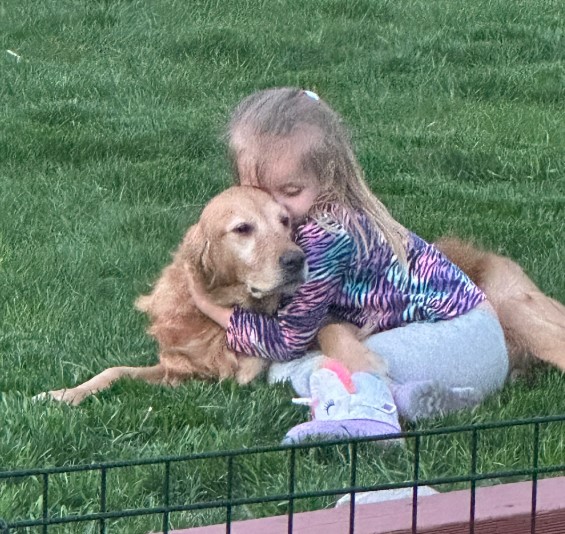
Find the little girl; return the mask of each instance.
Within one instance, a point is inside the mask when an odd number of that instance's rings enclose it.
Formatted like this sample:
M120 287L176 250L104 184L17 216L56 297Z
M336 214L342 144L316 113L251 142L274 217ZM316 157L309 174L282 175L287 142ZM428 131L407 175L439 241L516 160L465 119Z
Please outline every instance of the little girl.
M257 92L243 100L233 113L229 127L229 143L236 183L260 187L267 191L288 210L295 229L295 239L306 254L309 274L306 282L274 317L238 308L221 308L210 302L204 290L193 281L193 295L200 310L226 329L228 346L235 351L279 362L298 361L273 368L278 377L300 375L300 365L312 371L316 365L310 360L297 360L305 355L321 327L330 321L349 322L371 334L365 341L366 346L385 360L388 365L394 401L383 387L382 414L389 413L396 403L401 414L411 420L478 402L503 385L508 371L508 360L503 333L495 313L483 293L466 275L435 248L397 222L368 188L356 158L347 132L339 116L313 92L290 88L280 88ZM295 384L300 394L307 393L307 385Z

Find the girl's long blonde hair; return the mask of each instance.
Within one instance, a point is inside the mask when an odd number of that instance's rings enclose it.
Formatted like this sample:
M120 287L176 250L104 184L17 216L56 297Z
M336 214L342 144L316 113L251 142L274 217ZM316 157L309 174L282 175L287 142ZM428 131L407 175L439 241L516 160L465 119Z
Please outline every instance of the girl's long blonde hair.
M295 88L275 88L257 92L244 99L233 112L228 128L228 142L236 184L241 180L241 159L252 157L250 164L256 180L261 184L266 180L261 174L261 169L265 167L265 161L277 153L277 144L293 135L306 131L319 131L302 158L303 168L318 177L322 193L310 210L310 214L316 215L330 204L339 204L352 211L363 211L391 247L401 265L406 265L406 246L408 231L392 217L388 210L369 188L354 152L349 134L339 115L313 93ZM251 157L249 147L253 147ZM359 228L364 237L365 232Z

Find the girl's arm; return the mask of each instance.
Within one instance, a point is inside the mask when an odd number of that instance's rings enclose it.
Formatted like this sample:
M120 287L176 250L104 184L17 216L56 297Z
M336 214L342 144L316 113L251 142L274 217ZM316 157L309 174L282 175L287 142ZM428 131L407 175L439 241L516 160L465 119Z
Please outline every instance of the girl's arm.
M203 288L193 281L192 291L198 308L221 326L227 329L227 346L237 352L279 361L285 361L302 356L311 344L328 315L328 308L335 303L336 295L341 291L345 273L351 262L352 254L352 238L341 225L325 223L323 227L312 220L300 230L296 242L305 252L309 271L308 279L293 296L291 301L274 316L259 313L238 307L225 309L210 302Z
M189 273L189 281L188 279L189 290L196 306L200 311L202 313L207 316L223 328L227 329L230 323L230 318L235 308L224 307L217 305L210 299L208 294L199 280L195 277L193 273Z
M342 291L345 275L351 263L353 242L350 234L339 224L334 221L329 225L326 221L323 227L315 221L311 221L300 229L295 242L305 251L309 272L307 280L293 296L291 301L274 316L265 315L236 307L231 317L227 331L227 346L234 351L278 361L286 361L303 356L327 318L330 306L336 304L338 294Z

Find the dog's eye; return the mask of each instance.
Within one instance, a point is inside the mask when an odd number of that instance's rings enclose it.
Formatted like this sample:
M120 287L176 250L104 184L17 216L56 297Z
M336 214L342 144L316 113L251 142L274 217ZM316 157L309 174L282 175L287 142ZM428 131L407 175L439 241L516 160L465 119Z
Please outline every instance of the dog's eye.
M247 223L241 223L234 227L232 231L238 234L243 235L249 235L253 230L253 226Z
M282 216L280 220L281 224L286 228L290 227L290 217L288 216Z

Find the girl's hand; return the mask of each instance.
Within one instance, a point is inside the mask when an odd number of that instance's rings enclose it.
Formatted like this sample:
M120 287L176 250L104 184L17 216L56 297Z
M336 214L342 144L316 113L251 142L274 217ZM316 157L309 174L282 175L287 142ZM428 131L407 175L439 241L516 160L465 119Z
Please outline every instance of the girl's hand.
M201 313L207 316L223 328L227 329L229 325L231 316L233 312L233 308L225 308L214 303L209 294L202 283L201 278L197 275L187 266L186 270L188 286L189 291L193 299L195 305Z

